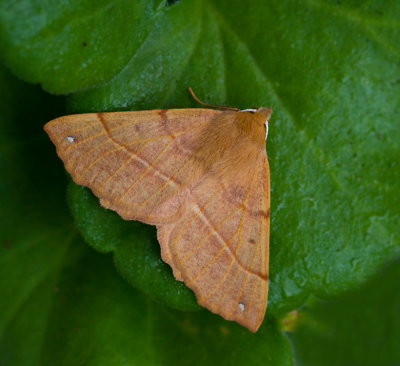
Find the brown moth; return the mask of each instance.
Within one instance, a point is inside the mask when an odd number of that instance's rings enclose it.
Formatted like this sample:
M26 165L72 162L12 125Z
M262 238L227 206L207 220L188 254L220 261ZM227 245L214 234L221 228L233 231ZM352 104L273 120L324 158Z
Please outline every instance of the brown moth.
M101 205L117 212L124 220L136 220L156 226L163 260L171 266L176 279L182 281L195 292L198 303L228 320L234 320L255 333L262 323L266 310L268 290L268 261L270 202L269 168L265 144L271 108L240 110L236 108L205 105L219 109L172 109L71 115L58 118L46 124L44 128L57 148L57 152L76 184L89 187L100 200Z

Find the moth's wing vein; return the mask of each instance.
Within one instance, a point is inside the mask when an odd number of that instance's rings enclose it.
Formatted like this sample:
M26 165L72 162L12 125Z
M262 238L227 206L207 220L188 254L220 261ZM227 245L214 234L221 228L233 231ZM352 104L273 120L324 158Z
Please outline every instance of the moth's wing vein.
M242 264L240 259L237 255L237 251L240 247L242 243L242 233L243 221L245 216L244 214L246 205L253 182L254 182L255 173L254 171L251 180L245 196L243 200L242 205L240 208L241 212L241 217L237 229L229 241L231 241L234 236L238 235L238 243L234 251L232 252L229 246L229 242L225 243L226 247L221 249L228 250L231 252L233 258L232 263L226 272L222 280L220 280L210 294L207 294L205 298L202 298L203 302L208 298L220 287L235 263L236 262L239 266L243 270L247 272L246 279L251 274L255 274L248 269ZM233 279L230 286L224 292L219 294L220 299L218 303L213 305L216 308L218 308L220 304L224 302L226 296L228 296L231 289L235 284L235 282ZM247 283L247 280L242 285L240 293L237 299L239 299ZM253 256L250 267L251 268L254 261L255 256L258 252L254 251ZM233 309L227 315L228 319L231 315L233 311ZM239 269L235 278L240 274Z
M98 196L103 205L116 211L125 219L135 219L156 225L177 220L181 214L186 192L181 186L182 180L188 179L185 174L186 169L190 168L189 163L193 141L199 138L202 130L219 111L198 109L194 110L175 110L86 114L61 117L48 123L45 128L57 148L57 152L64 162L66 168L76 183L87 186ZM176 211L167 213L165 207Z
M268 168L262 165L268 161L264 157L255 162L256 168L253 173L247 176L246 184L238 191L242 192L232 198L232 193L226 191L233 182L220 182L214 178L206 179L194 189L189 211L176 225L169 235L170 250L173 261L186 284L193 289L200 304L230 320L234 320L254 331L258 328L265 314L268 280L267 259L269 216L265 213L269 212L269 184L262 182L269 179ZM259 258L263 253L267 258Z
M172 182L173 184L177 184L176 183L172 181L170 177L168 177L163 173L156 169L153 164L159 160L170 146L174 140L169 141L164 147L154 158L148 165L145 169L132 183L121 195L121 196L116 199L116 202L121 202L128 192L134 188L149 172L149 171L153 169L164 179L166 183L168 182Z

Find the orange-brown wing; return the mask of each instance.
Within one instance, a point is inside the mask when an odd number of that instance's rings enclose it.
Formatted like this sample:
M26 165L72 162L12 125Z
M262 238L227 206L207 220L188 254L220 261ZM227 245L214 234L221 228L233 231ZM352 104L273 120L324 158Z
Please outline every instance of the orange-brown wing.
M196 168L189 160L200 134L214 116L222 112L208 109L172 109L168 110L82 114L60 117L46 124L45 129L56 146L58 154L64 163L65 167L77 184L88 186L100 200L102 205L116 211L125 219L133 219L153 224L158 224L174 221L183 213L187 198L187 182L193 174L189 173Z
M252 174L246 176L246 181L224 181L207 174L192 191L187 207L186 213L179 222L158 227L161 247L168 247L171 262L176 277L184 280L187 286L193 289L199 303L228 320L235 320L252 331L256 331L262 322L266 309L268 289L269 210L270 204L269 171L267 158L265 152L257 161Z

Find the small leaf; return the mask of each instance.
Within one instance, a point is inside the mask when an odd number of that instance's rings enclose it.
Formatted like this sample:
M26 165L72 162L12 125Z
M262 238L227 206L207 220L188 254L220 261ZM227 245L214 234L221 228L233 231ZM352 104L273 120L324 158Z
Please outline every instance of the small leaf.
M115 212L98 207L98 199L86 188L70 183L69 190L70 206L82 234L86 241L97 250L104 253L115 251L114 263L123 277L131 284L157 300L168 305L181 310L197 310L202 309L197 303L192 291L181 282L174 279L171 268L161 260L159 244L157 240L155 227L136 222L122 220Z

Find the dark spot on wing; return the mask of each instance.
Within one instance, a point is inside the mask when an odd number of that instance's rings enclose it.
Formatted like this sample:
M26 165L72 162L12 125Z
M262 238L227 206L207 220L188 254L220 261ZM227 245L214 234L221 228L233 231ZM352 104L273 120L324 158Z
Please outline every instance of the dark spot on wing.
M270 217L270 210L269 208L266 212L263 210L259 210L257 213L257 215L263 217L267 219Z
M162 124L165 126L166 125L168 120L167 115L167 113L168 109L163 109L159 111L159 114L162 120Z

